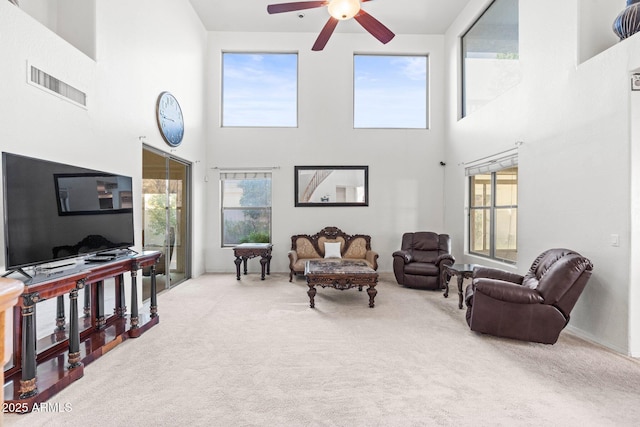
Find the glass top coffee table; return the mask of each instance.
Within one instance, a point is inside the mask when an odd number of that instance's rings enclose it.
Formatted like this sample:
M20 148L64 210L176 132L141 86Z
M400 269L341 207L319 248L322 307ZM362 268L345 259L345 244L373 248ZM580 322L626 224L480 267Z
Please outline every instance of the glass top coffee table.
M317 292L314 286L328 287L332 287L339 290L344 290L357 287L360 292L364 286L368 286L367 291L369 298L369 307L374 308L374 299L377 293L376 287L378 280L378 275L376 271L369 267L366 261L341 259L323 259L307 261L305 268L305 274L309 288L308 293L311 308L315 307L314 298Z

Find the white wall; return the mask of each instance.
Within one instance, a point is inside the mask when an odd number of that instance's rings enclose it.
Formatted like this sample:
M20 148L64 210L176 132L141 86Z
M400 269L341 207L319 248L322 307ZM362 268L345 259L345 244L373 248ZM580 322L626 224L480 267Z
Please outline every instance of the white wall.
M459 121L459 38L487 4L487 0L473 0L448 31L446 37L447 73L446 156L448 165L446 180L445 228L454 236L454 253L458 259L488 265L492 264L484 259L468 255L464 246L466 210L464 167L459 164L511 148L517 140L525 143L519 148L519 262L515 268L504 265L500 267L524 273L538 254L551 247L566 247L580 252L594 263L594 273L572 314L570 328L585 337L624 353L640 353L630 348L629 308L631 231L630 226L630 141L629 72L640 65L640 38L636 36L614 46L578 66L580 48L578 1L558 2L547 0L520 3L520 56L523 78L520 84L480 110ZM611 234L620 235L620 247L613 247L610 243ZM601 17L613 22L614 17Z
M295 34L229 33L210 33L208 76L210 80L210 120L207 172L209 179L207 191L209 227L207 231L206 268L210 272L235 271L234 259L231 249L220 247L219 171L213 168L277 167L273 172L273 249L272 271L288 272L287 253L291 246L291 236L299 233L312 234L327 226L335 226L350 234L360 233L372 235L372 248L380 254L380 271L392 271L392 252L399 249L402 232L421 230L442 231L442 193L443 171L439 163L443 155L443 56L443 36L398 36L387 45L382 45L368 34L334 34L323 52L311 52L317 33ZM220 71L222 51L299 52L299 127L292 129L249 129L220 127ZM353 129L353 53L428 54L430 67L430 130L371 130ZM369 207L294 207L294 169L295 165L369 165ZM249 261L249 268L258 271L259 263Z
M193 216L195 230L204 229L204 165L200 160L205 158L204 81L204 75L207 34L188 0L141 0L134 2L123 0L98 2L96 13L96 61L91 59L23 11L6 1L0 1L0 86L4 102L0 103L0 144L3 151L129 175L134 178L134 193L141 197L142 145L146 143L194 163ZM181 146L171 150L162 140L155 121L155 106L158 95L165 90L171 91L180 101L186 124L185 137ZM27 84L27 63L31 63L46 72L87 93L88 104L86 110ZM204 270L202 233L195 232L193 246L193 275L200 275ZM140 248L142 219L139 201L134 201L136 248ZM0 256L0 266L4 264L4 250Z
M19 2L21 11L22 10L83 52L88 56L95 59L96 25L96 0L23 0Z

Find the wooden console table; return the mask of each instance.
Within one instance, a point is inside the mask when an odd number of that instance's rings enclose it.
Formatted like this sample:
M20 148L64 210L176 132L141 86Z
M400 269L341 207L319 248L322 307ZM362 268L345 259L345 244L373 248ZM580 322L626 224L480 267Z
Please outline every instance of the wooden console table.
M266 274L270 274L270 266L271 254L273 245L269 243L243 243L233 248L234 252L237 276L237 280L240 280L240 264L244 263L244 274L247 275L247 259L260 256L261 270L261 280L265 280L265 266L266 268Z
M158 322L155 267L162 253L155 251L148 251L132 256L125 256L103 263L91 263L65 271L42 274L24 282L24 289L14 310L13 347L12 357L13 365L4 371L4 386L5 402L13 404L6 407L19 408L19 412L30 412L34 405L47 400L84 374L84 367L128 338L136 338ZM35 316L38 302L57 297L56 333L42 339L47 343L40 343L36 337ZM151 292L148 317L140 313L138 308L137 273L140 268L151 266ZM113 316L104 316L104 280L115 278L115 306ZM131 316L126 315L124 280L124 273L131 274ZM85 318L81 319L78 310L78 292L84 288L85 294ZM69 303L68 331L65 316L64 295L68 295ZM39 344L48 344L44 350L38 351Z

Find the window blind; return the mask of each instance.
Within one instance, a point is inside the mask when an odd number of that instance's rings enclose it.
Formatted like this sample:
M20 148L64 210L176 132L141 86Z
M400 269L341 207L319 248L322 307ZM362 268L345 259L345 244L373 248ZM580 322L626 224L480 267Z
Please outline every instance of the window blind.
M220 172L220 180L235 180L258 179L271 179L271 172L262 172L254 171L256 172L246 171L242 172L238 171L239 172Z
M518 153L511 153L513 154L498 156L494 156L484 159L480 162L474 162L465 168L465 176L472 176L480 174L487 174L512 167L517 166L518 164Z

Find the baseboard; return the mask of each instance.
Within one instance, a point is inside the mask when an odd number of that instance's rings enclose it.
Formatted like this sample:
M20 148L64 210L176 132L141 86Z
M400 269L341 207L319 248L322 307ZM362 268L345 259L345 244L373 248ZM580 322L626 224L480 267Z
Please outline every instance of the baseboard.
M588 333L583 330L570 325L566 325L565 332L569 333L592 344L605 349L621 354L625 356L632 357L629 352L628 348L624 348L608 343L604 343L597 340L593 335Z

